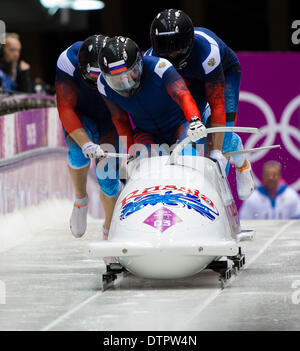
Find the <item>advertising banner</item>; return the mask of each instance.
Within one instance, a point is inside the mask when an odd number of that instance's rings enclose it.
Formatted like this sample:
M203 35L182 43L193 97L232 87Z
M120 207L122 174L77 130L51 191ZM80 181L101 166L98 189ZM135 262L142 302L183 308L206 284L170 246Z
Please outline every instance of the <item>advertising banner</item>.
M18 149L18 153L21 152L40 147L47 146L47 109L40 109L36 110L32 110L16 113L16 132Z
M43 147L64 147L66 146L64 134L61 122L60 121L56 107L35 109L0 116L0 159L8 159L23 152Z

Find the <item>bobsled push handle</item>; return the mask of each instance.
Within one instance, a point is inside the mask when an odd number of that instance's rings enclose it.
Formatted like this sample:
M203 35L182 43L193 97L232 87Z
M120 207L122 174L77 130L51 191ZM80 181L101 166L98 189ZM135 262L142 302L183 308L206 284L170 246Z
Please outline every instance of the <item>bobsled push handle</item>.
M186 138L181 141L181 142L177 144L170 156L168 160L167 164L175 164L175 160L176 161L178 156L180 155L182 151L191 141L190 137L186 137Z
M277 144L279 145L274 145L261 147L248 149L244 150L231 152L223 153L223 154L225 157L238 155L242 154L255 152L264 150L268 150L276 148L281 148L281 145Z
M211 128L207 128L207 134L211 133L222 132L232 132L245 133L249 133L262 135L263 134L258 128L248 127L215 127Z
M130 156L129 154L123 153L116 153L104 152L105 156L108 157L123 158L129 158Z
M262 133L258 128L246 127L215 127L211 128L207 128L207 134L221 132L240 132L258 134L262 134ZM173 151L168 160L168 164L175 164L176 161L178 156L180 155L182 151L191 141L192 140L188 137L184 138L181 142L177 144Z

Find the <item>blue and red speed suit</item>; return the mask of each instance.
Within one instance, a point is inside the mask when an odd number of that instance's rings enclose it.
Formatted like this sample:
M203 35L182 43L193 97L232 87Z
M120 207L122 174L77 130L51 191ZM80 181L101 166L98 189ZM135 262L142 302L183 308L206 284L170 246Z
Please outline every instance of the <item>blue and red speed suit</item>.
M71 138L69 134L78 129L83 128L91 140L95 143L108 144L113 145L118 151L118 136L111 119L111 116L103 100L99 94L96 87L93 89L86 85L82 79L78 67L77 55L82 42L76 42L60 54L58 59L56 69L56 82L57 106L60 118L64 128L68 147L68 161L70 168L77 169L83 168L89 165L90 159L85 157L79 145ZM121 184L116 171L117 166L115 159L109 158L105 167L101 171L97 166L96 171L97 178L101 189L107 196L114 197L118 194L121 188Z
M233 127L236 123L239 96L241 73L240 65L236 54L214 33L206 28L198 27L194 27L194 40L191 53L187 60L187 65L183 68L179 70L180 75L184 78L190 91L196 102L200 111L201 111L208 101L211 112L211 116L208 121L203 119L203 124L219 124ZM223 151L237 151L243 148L240 137L234 133L226 133L224 138L223 147ZM151 48L145 52L145 56L157 56L156 52Z

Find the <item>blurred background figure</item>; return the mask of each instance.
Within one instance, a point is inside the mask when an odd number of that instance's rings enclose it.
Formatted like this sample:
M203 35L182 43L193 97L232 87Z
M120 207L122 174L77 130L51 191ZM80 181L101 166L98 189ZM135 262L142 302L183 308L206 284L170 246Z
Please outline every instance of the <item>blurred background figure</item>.
M283 182L281 176L281 164L276 161L267 161L263 167L263 185L258 187L250 197L250 198L245 201L242 206L240 212L241 219L300 219L300 198L296 191Z
M32 92L32 84L30 76L30 65L26 62L20 59L22 47L19 35L16 33L10 33L6 35L6 43L1 47L0 54L0 78L2 89L4 93L19 92Z
M55 86L50 84L47 84L42 78L38 77L37 76L34 80L33 87L33 92L37 94L47 94L54 95L55 93Z

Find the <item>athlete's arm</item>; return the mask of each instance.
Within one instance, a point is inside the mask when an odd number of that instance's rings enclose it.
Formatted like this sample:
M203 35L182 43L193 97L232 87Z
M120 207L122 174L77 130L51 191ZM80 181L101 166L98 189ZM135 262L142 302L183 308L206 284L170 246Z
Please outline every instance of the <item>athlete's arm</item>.
M60 119L64 127L67 132L77 144L81 147L86 143L91 141L87 134L83 128L82 124L78 116L75 111L76 104L77 100L77 88L75 83L70 79L66 79L62 80L56 80L55 87L56 87L57 103L57 107L59 114Z
M109 100L103 96L103 98L111 114L111 117L114 124L116 128L118 133L127 149L128 151L129 149L132 144L133 146L133 133L128 114L123 109L113 102Z
M190 122L191 118L196 116L197 117L201 120L200 112L199 111L196 104L183 78L179 76L178 79L166 85L166 88L168 93L176 103L180 106L184 113L187 120Z
M205 87L206 99L210 105L211 113L211 127L218 127L226 125L225 102L224 92L225 80L223 70L220 66L210 73L209 77L205 83ZM211 148L213 149L222 150L222 148L224 137L224 133L213 133L211 136Z

